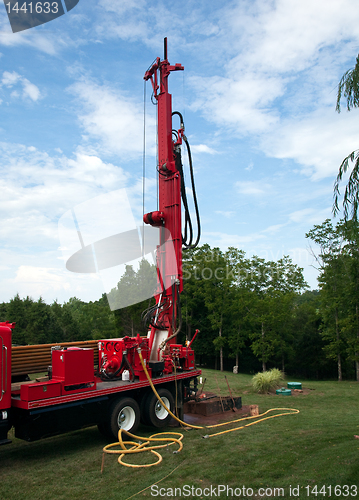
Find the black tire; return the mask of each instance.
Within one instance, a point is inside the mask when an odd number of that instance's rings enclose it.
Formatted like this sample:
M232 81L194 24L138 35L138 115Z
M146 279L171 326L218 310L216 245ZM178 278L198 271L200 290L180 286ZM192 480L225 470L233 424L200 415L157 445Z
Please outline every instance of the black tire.
M115 401L110 408L107 429L108 435L116 441L118 438L118 432L120 428L132 433L135 433L140 423L140 410L138 404L134 399L128 397L124 397ZM127 436L123 436L124 440Z
M167 426L172 418L170 414L166 411L158 400L155 394L153 393L148 396L144 410L145 420L149 423L147 424L157 428L161 428ZM174 399L172 394L169 390L161 388L157 391L159 395L168 408L170 409L173 414L174 411Z

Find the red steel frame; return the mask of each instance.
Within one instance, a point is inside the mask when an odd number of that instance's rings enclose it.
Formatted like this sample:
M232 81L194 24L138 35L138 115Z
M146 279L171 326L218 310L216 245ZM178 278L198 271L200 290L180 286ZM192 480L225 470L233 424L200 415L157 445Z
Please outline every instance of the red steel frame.
M155 297L157 306L166 295L171 305L163 310L159 309L157 320L168 333L168 337L172 337L174 328L173 317L176 321L177 306L176 308L177 294L172 292L175 286L180 294L183 289L182 262L181 206L181 178L175 164L175 149L181 144L184 131L183 126L177 132L177 139L173 142L172 123L172 100L168 90L168 78L171 72L185 69L182 65L178 64L171 66L167 58L167 42L165 38L165 56L162 62L158 56L155 62L145 74L144 79L152 82L154 98L157 100L158 132L158 164L159 186L159 210L144 215L144 222L153 226L162 228L160 232L160 243L157 254L158 284L158 290ZM149 346L151 350L157 329L152 325ZM175 343L176 339L174 338L168 341Z

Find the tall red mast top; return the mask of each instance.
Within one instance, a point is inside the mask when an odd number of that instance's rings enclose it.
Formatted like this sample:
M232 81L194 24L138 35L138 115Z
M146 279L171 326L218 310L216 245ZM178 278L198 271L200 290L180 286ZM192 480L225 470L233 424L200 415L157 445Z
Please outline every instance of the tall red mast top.
M181 224L181 182L180 173L176 165L176 151L182 143L182 138L184 134L184 128L183 123L177 131L175 142L173 138L172 115L172 97L168 90L168 77L172 71L185 70L181 64L170 65L167 56L167 38L164 42L164 61L157 58L155 62L145 74L144 79L152 81L153 95L157 102L158 130L158 163L159 185L159 210L144 215L144 222L156 227L162 227L166 229L160 237L161 252L166 250L166 245L173 245L176 259L168 258L173 252L167 252L167 259L164 254L159 263L159 268L164 281L163 288L168 289L179 279L181 292L183 287L182 278L182 247Z
M182 266L181 200L181 174L176 161L178 151L184 135L184 126L182 122L180 128L173 134L172 119L172 100L168 90L168 78L171 72L185 69L181 64L170 65L167 56L167 39L164 38L164 59L157 58L154 63L143 76L146 81L150 80L153 88L153 97L157 100L158 168L159 184L158 182L159 196L158 210L145 214L143 218L145 223L160 228L160 239L157 253L158 289L155 296L158 307L155 324L152 323L150 342L152 345L157 330L167 331L168 337L173 337L176 323L178 294L183 290Z

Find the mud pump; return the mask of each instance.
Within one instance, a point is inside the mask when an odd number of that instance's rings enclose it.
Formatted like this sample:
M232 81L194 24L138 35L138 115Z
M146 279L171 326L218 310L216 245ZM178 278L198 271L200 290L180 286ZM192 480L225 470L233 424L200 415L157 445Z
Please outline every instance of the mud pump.
M144 223L158 229L159 239L156 255L157 288L154 295L155 305L146 310L143 317L149 328L147 337L140 336L106 339L85 343L11 347L11 336L15 323L6 322L0 323L0 444L9 443L8 432L13 425L16 437L30 441L92 425L98 425L99 430L110 439L116 439L119 427L134 433L140 422L156 427L166 426L172 416L159 404L141 363L142 359L151 380L161 398L169 409L183 418L183 404L197 391L197 377L201 372L195 368L194 352L191 346L195 336L185 346L178 344L176 338L181 328L180 295L183 289L182 262L182 248L193 248L198 244L200 235L199 215L193 178L191 152L184 130L183 117L178 111L172 112L171 95L168 91L168 78L171 73L185 69L180 64L170 65L167 56L167 39L164 40L164 60L158 57L144 75L144 81L151 81L154 100L157 106L158 160L158 209L143 216ZM181 154L183 143L187 147L198 232L195 239L186 196ZM17 368L16 374L37 373L42 371L37 363L31 366L31 356L39 358L40 351L45 353L44 364L49 365L48 376L36 380L11 384L12 365L19 367L19 359L23 359L23 370ZM181 218L181 198L184 210L184 226L182 235ZM179 119L179 128L174 129L172 122Z

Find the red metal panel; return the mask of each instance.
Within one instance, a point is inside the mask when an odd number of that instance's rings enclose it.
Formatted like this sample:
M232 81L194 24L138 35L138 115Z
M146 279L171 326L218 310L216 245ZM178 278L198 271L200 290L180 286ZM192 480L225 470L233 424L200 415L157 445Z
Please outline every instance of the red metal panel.
M134 376L139 378L141 380L146 380L146 376L142 368L137 349L140 345L144 362L147 363L149 359L149 340L145 337L140 337L138 334L137 337L130 337L126 336L122 338L102 340L99 341L99 359L100 373L108 374L109 378L113 375L120 377L124 369L125 370L130 370ZM149 373L151 376L151 369L148 368ZM124 360L124 353L126 353L126 356Z
M61 349L52 351L52 380L61 382L64 387L95 383L93 363L94 354L92 349L75 348Z
M20 399L23 401L33 401L46 399L61 396L61 383L54 381L49 381L45 382L36 382L32 384L22 384L20 391Z
M11 407L11 338L12 330L15 326L15 323L1 322L0 325L0 410L4 410Z

